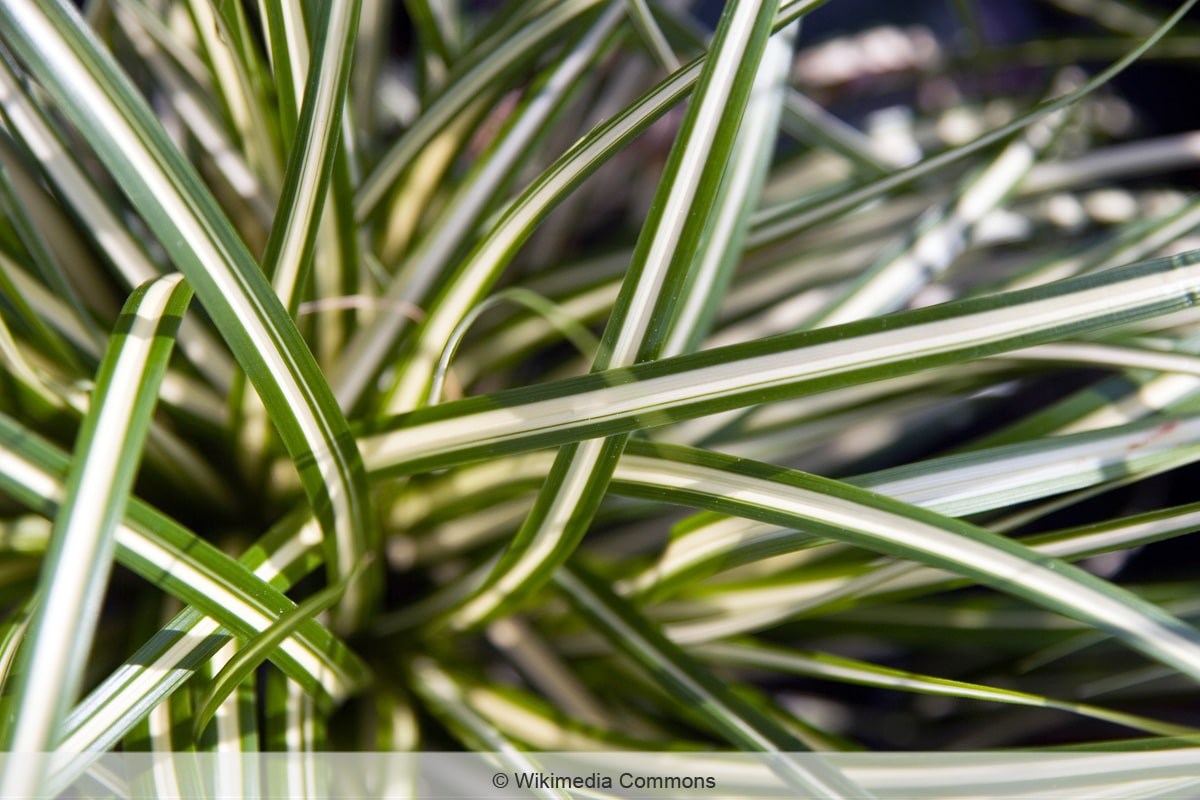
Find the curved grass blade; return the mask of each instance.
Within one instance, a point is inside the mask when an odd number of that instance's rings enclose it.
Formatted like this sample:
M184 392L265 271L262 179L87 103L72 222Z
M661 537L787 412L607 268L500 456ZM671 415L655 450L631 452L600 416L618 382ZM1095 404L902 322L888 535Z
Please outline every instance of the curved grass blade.
M1049 103L1045 103L1007 123L991 130L966 144L936 155L856 189L852 189L835 197L806 198L794 203L785 203L756 215L755 228L750 238L749 247L756 248L776 242L838 216L1002 141L1047 115L1067 107L1096 91L1137 61L1166 35L1191 9L1198 0L1186 0L1136 47L1075 90Z
M672 469L657 463L658 474L644 479L679 500L688 497L712 509L805 530L832 539L950 571L1090 625L1194 679L1200 681L1200 633L1132 593L1062 561L1041 554L998 534L846 484L777 467L714 453L660 446L674 463ZM674 627L677 636L711 635L702 621L687 632Z
M568 565L555 573L555 583L568 597L576 611L609 639L612 645L630 657L682 703L702 714L713 728L740 750L782 755L806 750L804 745L770 718L736 694L725 683L660 633L658 629L612 593L598 579ZM801 764L782 757L767 762L780 777L800 791L822 797L867 797L871 796L833 767L817 768L818 761Z
M1073 561L1096 555L1134 548L1166 539L1193 533L1200 528L1200 519L1194 506L1184 506L1101 523L1022 538L1019 542L1038 552L1053 557ZM947 589L962 583L961 579L942 570L904 563L878 567L847 583L833 595L821 599L820 604L827 605L849 598L861 601L871 598L881 598L897 592L908 594L918 591L923 593ZM1107 638L1102 634L1094 634L1099 639Z
M427 294L440 280L456 254L463 249L481 218L495 203L495 198L531 154L531 147L594 67L603 52L611 46L622 16L619 2L612 4L568 42L560 58L535 83L485 153L478 160L447 202L447 209L421 239L385 292L384 302L425 307L429 304ZM410 321L406 316L385 313L363 328L352 339L330 378L344 407L353 407L395 346L396 340ZM420 395L406 395L410 408ZM462 280L460 271L448 285Z
M688 63L609 120L598 125L553 164L504 210L491 230L461 263L443 291L434 301L414 347L398 393L389 407L394 411L409 410L415 399L426 395L438 354L444 352L457 324L479 302L540 221L566 196L690 92L702 72L706 56ZM774 25L777 31L827 0L796 0L784 3ZM368 378L347 376L334 386L343 402L355 396L356 386ZM353 371L366 373L360 365Z
M13 400L11 408L47 430L58 428L75 429L90 403L81 373L75 373L76 382L68 383L71 378L58 372L65 365L19 345L4 322L0 319L0 360L10 382L9 393L13 398L27 394L36 400ZM231 493L221 476L186 442L172 429L152 420L145 445L144 466L148 481L160 487L169 483L192 494L199 503L211 504L213 508L228 510L232 508ZM6 296L6 300L16 306L35 307L41 318L54 311L62 312L59 322L71 319L70 312L56 302L47 302L48 296L37 291L27 305L19 292ZM179 376L167 372L159 391L163 406L175 410L180 388ZM6 290L4 275L11 266L0 254L0 294ZM203 388L191 385L199 390L193 398L203 402L207 395ZM34 285L29 277L19 278L25 290ZM73 332L83 333L82 325Z
M414 398L425 396L438 354L444 352L459 321L478 303L537 223L585 179L688 94L700 76L706 56L701 56L670 76L610 120L597 126L561 157L508 206L496 224L445 284L445 291L434 300L402 379L400 394L389 406L393 411L406 410L414 404ZM367 368L355 364L335 385L344 405L365 385ZM794 0L783 3L774 30L780 30L827 0Z
M1155 419L1104 430L1055 437L941 457L865 475L853 482L875 491L900 497L913 504L936 508L942 514L962 516L1012 505L1154 469L1159 463L1173 463L1196 452L1200 420L1194 416Z
M272 277L277 294L290 313L295 314L311 267L321 209L328 191L337 148L353 52L352 43L356 34L360 9L359 0L332 0L321 5L318 17L313 20L314 45L296 133L293 139L282 193L272 230L262 262L264 271Z
M40 155L35 160L57 192L78 216L125 286L131 289L162 274L163 270L153 263L144 249L88 176L38 107L26 94L7 59L0 59L0 105L10 129L20 137L29 152ZM206 329L196 319L186 318L181 325L180 348L201 373L220 391L228 392L233 380L233 366L226 352Z
M178 690L232 636L193 605L176 616L74 709L66 721L58 752L64 755L54 760L51 787L57 791L67 787L102 751L113 746L160 702ZM313 518L295 514L276 527L241 557L240 564L265 584L282 591L322 564L320 530ZM261 627L242 635L246 639L285 612L286 608L269 616ZM293 639L282 645L286 651Z
M715 509L684 521L683 530L654 565L618 584L619 591L650 599L668 594L679 583L766 557L796 551L829 541L811 527L714 513L723 508L715 496L707 507ZM1095 466L1107 457L1122 463L1144 447L1156 447L1162 435L1158 426L1142 426L1133 431L1075 437L1057 453L1058 440L998 450L992 468L977 472L975 486L980 500L970 500L972 510L983 510L1012 498L1013 478L1027 486L1027 497L1056 489L1053 484L1044 487L1046 474L1075 471L1102 481L1104 472ZM964 583L964 579L942 569L903 562L883 566L866 560L852 563L844 575L795 594L791 600L767 601L772 610L757 620L756 626L832 605L902 591L933 591ZM1186 534L1195 528L1195 512L1188 506L1168 512L1029 538L1020 543L1045 556L1073 560ZM407 527L424 512L458 496L503 497L535 486L550 465L547 453L533 454L467 468L422 486L415 503L405 501L401 527ZM965 467L961 456L933 460L909 480L897 480L912 468L864 476L850 481L902 501L915 501L938 512L968 501L964 485L949 486L946 498L939 498L936 487ZM619 494L696 505L676 493L665 476L673 474L669 451L643 441L630 441L613 477L613 491ZM1194 448L1194 425L1191 432L1182 429L1174 443L1168 438L1162 446ZM996 479L1010 484L1008 491L991 491Z
M940 678L903 671L826 653L794 650L755 643L715 642L694 647L689 651L707 661L788 673L865 686L926 694L1054 709L1105 721L1162 736L1180 736L1195 735L1200 732L1187 726L1171 724L1137 715L1115 711L1089 704L1064 701L1024 692Z
M295 568L266 562L272 569L255 577L248 569L135 498L129 502L124 519L116 529L116 555L118 562L181 600L196 605L238 635L248 639L269 626L274 619L295 605L265 582L276 579L281 570ZM9 496L50 518L56 516L68 462L66 456L0 414L0 485ZM364 681L364 666L326 629L314 622L306 626L275 653L277 664L309 690L339 700ZM308 570L320 563L307 558L307 550L319 539L303 533L297 535L284 558L301 559Z
M1191 307L1200 286L1199 251L1021 291L962 301L809 332L789 334L522 389L448 403L382 421L363 440L371 471L382 475L444 467L499 453L520 452L688 419L737 408L873 381L1070 337L1116 324Z
M776 148L781 110L793 60L793 47L799 23L794 23L769 39L753 84L744 117L718 190L715 195L702 242L697 248L696 263L689 271L682 300L671 324L661 351L661 357L694 351L711 329L741 257L752 209L757 205Z
M749 97L778 8L778 0L766 0L727 7L719 23L708 59L666 165L630 265L592 366L594 372L657 358L661 354L684 287L703 240ZM604 439L568 444L560 450L528 517L481 587L452 617L455 626L473 626L519 604L546 582L577 546L601 501L626 440L624 433Z
M1190 418L1165 420L1083 435L1064 436L981 452L970 458L960 455L931 459L901 468L849 478L848 483L943 514L958 515L983 512L1083 486L1107 485L1115 474L1140 475L1158 470L1160 463L1174 465L1189 451L1195 459L1198 422ZM644 600L660 598L699 578L775 554L800 550L827 541L807 531L707 511L679 522L665 551L643 571L627 576L618 586L618 591ZM537 486L552 464L549 452L538 452L464 467L413 487L393 504L391 524L400 531L430 524L430 516L453 508L452 518L514 498L516 503L525 503L520 495ZM1194 529L1196 516L1190 505L1098 525L1021 539L1023 543L1048 555L1072 560L1181 535ZM660 469L656 447L640 440L630 440L613 476L613 491L627 497L659 498L660 487L652 478ZM899 564L910 573L903 576L903 587L946 582L946 572ZM414 543L414 552L453 554L471 545L457 541L443 552L432 537ZM897 588L900 575L862 590L870 594Z
M413 661L410 667L413 689L436 715L442 719L471 748L491 754L511 771L535 773L542 771L535 758L523 752L489 721L474 710L464 697L462 690L453 677L432 659L423 656ZM570 800L570 795L557 789L532 787L530 791L535 796L552 800Z
M357 270L360 260L358 244L359 229L354 219L351 183L358 180L354 122L351 118L348 84L341 105L341 128L332 157L333 168L326 202L321 207L319 224L312 218L308 223L316 226L316 241L312 244L311 267L307 255L294 261L286 257L287 244L279 249L285 255L264 262L284 303L294 315L305 306L298 300L307 290L305 273L311 271L314 279L312 289L318 299L359 294ZM312 72L308 30L300 3L294 0L260 0L260 14L266 33L277 92L280 98L280 124L285 148L294 146L300 114L307 91L299 76ZM327 314L319 317L315 333L318 361L323 365L335 363L342 349L344 315ZM363 30L362 17L379 22L378 16L386 10L379 2L360 3L354 43L346 42L341 52L349 52L353 61L358 62L357 43L367 39L374 46L379 44L379 32L369 33Z
M191 166L176 149L134 88L84 27L75 12L63 3L41 4L22 0L0 7L0 26L4 40L22 57L74 124L91 132L90 142L196 291L257 390L300 473L303 486L328 538L330 574L336 579L349 567L339 563L340 554L357 552L360 536L371 542L374 526L360 454L349 434L347 423L303 340L254 261Z
M326 610L339 600L350 584L361 572L366 562L362 562L344 579L334 586L327 587L283 615L242 647L225 664L214 678L201 699L193 723L194 736L198 738L221 705L236 688L288 638L304 624Z
M389 405L393 411L415 407L413 400L428 393L425 383L431 382L437 356L445 351L457 325L479 303L538 223L570 192L689 92L700 75L702 62L696 59L650 92L646 109L641 101L594 129L543 172L541 176L506 207L490 231L456 268L444 288L432 302L428 317L421 327L409 364ZM368 378L369 370L357 361L337 385L339 397L345 402L354 398Z
M504 302L510 302L521 306L542 319L560 333L585 357L594 357L600 340L572 315L564 309L534 292L518 287L509 287L499 291L477 305L461 320L452 333L445 349L440 356L429 387L428 394L421 406L435 404L440 401L447 376L450 372L450 363L468 330L483 314Z
M172 275L143 286L128 301L100 365L93 399L79 434L61 509L57 515L38 590L40 598L18 657L17 680L12 699L13 715L0 736L6 750L29 753L51 751L69 705L79 692L96 625L100 601L111 570L117 528L126 507L178 323L193 294L180 275ZM0 793L13 797L38 794L45 776L37 769L18 769L9 767L0 774Z
M541 46L605 0L569 0L569 2L542 3L529 18L519 17L488 40L476 46L456 69L454 78L438 98L388 151L358 189L355 207L357 218L361 221L371 216L397 178L421 151L483 92L492 90L505 78L513 75L539 54Z
M335 0L321 4L310 27L314 39L302 105L284 178L284 186L262 263L266 275L272 276L275 292L290 314L295 316L311 273L316 246L338 150L354 43L360 15L360 0ZM366 553L371 552L379 545L375 527L354 524L343 528L331 543L336 552L328 561L337 568L330 573L343 580ZM380 593L381 575L374 574L347 593L339 615L353 626ZM282 16L294 16L295 8L279 11ZM304 21L292 19L292 25L302 25ZM292 48L277 54L283 59Z
M152 710L156 702L160 702L206 663L207 659L229 640L230 636L219 629L217 623L194 611L183 614L153 638L68 718L54 762L53 786L60 790L93 759L101 754L100 748L111 747ZM277 652L272 658L287 668L289 657ZM326 679L337 676L325 672L326 689L335 689ZM269 618L262 622L263 627L269 624ZM288 643L283 650L293 649Z
M1066 436L979 451L972 455L949 456L847 479L848 483L943 514L960 516L1007 507L1078 488L1107 484L1117 476L1140 475L1157 470L1161 464L1175 465L1181 460L1200 457L1196 443L1200 429L1198 421L1175 419L1082 435ZM759 523L749 523L722 515L703 514L684 521L659 560L626 583L628 590L644 597L660 597L688 581L768 555L809 547L821 540L810 533ZM629 457L651 457L653 451L639 444L631 445ZM619 465L616 479L625 480L626 472ZM1063 558L1067 552L1045 551ZM1040 537L1022 541L1032 546Z
M779 123L782 131L801 142L806 142L817 148L824 148L847 159L863 175L873 177L886 175L892 166L874 153L870 139L851 125L844 122L798 91L784 86L783 116ZM693 27L672 19L674 29L678 34L688 38L694 50L703 52L708 45ZM787 3L781 21L786 17L789 23L816 6L801 10L790 10L795 4Z

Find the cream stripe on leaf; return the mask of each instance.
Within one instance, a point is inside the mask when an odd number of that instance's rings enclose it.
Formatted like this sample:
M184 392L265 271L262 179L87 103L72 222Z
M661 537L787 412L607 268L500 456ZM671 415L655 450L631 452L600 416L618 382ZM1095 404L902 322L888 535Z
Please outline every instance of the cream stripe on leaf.
M721 183L778 9L778 0L727 5L719 23L702 74L673 147L592 367L595 372L652 359L660 354L682 290L705 231ZM474 626L518 604L546 583L579 543L603 497L626 439L625 433L601 440L569 444L561 449L530 514L479 590L451 616L455 626Z
M1106 484L1114 474L1136 477L1169 465L1200 457L1200 419L1178 417L1133 424L1109 430L1050 438L977 452L934 458L885 471L847 478L847 483L951 517L1005 508L1068 491ZM667 548L643 571L635 571L618 584L619 593L654 599L709 574L781 551L793 552L828 540L783 526L704 511L676 524ZM443 521L447 506L455 509L448 523L530 491L538 485L552 463L552 452L540 451L457 468L405 490L393 505L390 525L398 530L427 529L435 515ZM1101 526L1022 541L1053 556L1074 558L1186 533L1197 517L1191 507L1180 507L1143 526L1134 517L1115 521L1111 527ZM626 496L655 498L664 450L636 438L628 442L613 477L613 491ZM468 537L438 544L438 535L430 535L416 545L419 552L449 554L463 553L475 545Z
M438 297L421 329L421 343L416 347L399 391L401 410L407 410L404 399L423 395L437 358L451 338L456 325L481 299L540 221L575 188L693 90L707 57L701 55L662 81L609 120L597 125L540 175L532 184L505 208L498 221L461 264ZM356 364L345 366L334 388L344 405L352 403L367 381L370 368ZM774 24L776 31L782 28L802 14L822 4L825 0L799 0L783 4Z
M127 301L101 362L92 401L79 432L61 506L55 520L37 591L39 599L17 657L17 671L10 715L5 719L0 744L12 752L39 753L53 749L63 719L81 689L102 598L110 574L118 529L136 474L160 386L174 342L175 331L193 293L178 274L143 285ZM13 758L0 773L0 794L7 797L35 796L41 792L46 765L43 759L27 766Z
M329 187L341 124L342 114L360 9L358 0L331 0L320 5L317 18L312 21L315 43L303 97L303 104L285 176L285 184L263 260L263 269L273 280L276 291L284 305L294 314L299 304L311 267L321 210Z
M718 412L906 374L933 367L979 358L1185 309L1195 304L1200 286L1200 250L1031 289L963 301L813 331L785 335L544 384L534 389L518 389L447 403L383 421L365 435L363 445L370 455L369 469L376 474L396 474L445 467L505 452L521 452L708 415Z
M130 232L50 124L42 109L30 99L8 60L0 60L0 106L12 133L20 138L60 195L93 233L97 244L123 283L131 289L161 274L161 270L151 261L144 248ZM233 381L233 364L210 331L194 318L186 317L181 326L179 348L218 391L227 392Z
M461 306L454 304L445 310L443 295L461 294L465 286L473 297L481 297L493 283L464 272L465 266L456 269L448 280L445 274L478 230L481 218L496 205L496 196L529 158L540 134L576 93L594 77L595 68L616 37L623 14L620 2L610 2L608 8L570 39L561 54L529 88L520 104L448 199L444 210L424 233L383 295L386 302L420 307L443 322L460 319ZM412 320L401 315L381 314L352 337L330 380L343 407L354 407ZM399 360L406 365L399 378L408 391L400 391L399 410L411 410L423 396L435 363L447 340L444 336L433 338L423 334L428 325L422 324L422 340Z
M943 152L833 198L806 196L798 201L781 203L757 214L749 244L751 248L763 247L835 218L1000 142L1048 115L1072 105L1105 86L1115 77L1139 60L1186 16L1198 0L1186 0L1153 31L1121 58L1074 90L1052 101L1044 103L1024 114L977 137L966 144Z
M231 634L193 605L178 614L75 708L65 722L58 755L53 761L52 792L64 789L104 750L112 747L158 703L173 693L201 667L213 653L229 641ZM282 591L321 564L320 534L314 521L295 514L282 522L242 555L240 566L252 571L258 579ZM296 639L289 639L282 647L287 650ZM348 691L355 684L346 683ZM361 671L355 680L363 679Z
M1200 458L1200 419L1162 420L1080 435L1063 436L965 454L936 458L898 468L847 479L850 484L949 516L960 516L1009 507L1075 489L1100 485L1115 474L1137 476L1186 456L1189 461ZM732 517L704 514L681 523L681 530L654 564L627 582L626 590L643 597L659 597L694 579L771 553L791 551L823 541L818 536L767 523L749 523ZM654 485L659 466L651 451L640 445L624 455L615 480ZM1101 546L1101 536L1081 538L1074 549L1060 549L1049 553L1061 557ZM1131 531L1108 540L1109 546L1116 548L1122 539L1135 540L1140 534ZM932 580L927 574L905 581Z
M606 637L612 645L633 660L682 703L692 708L734 746L745 751L779 754L780 758L765 761L772 771L802 796L870 799L872 795L849 779L836 768L815 758L798 763L786 755L807 749L796 736L734 691L713 672L665 637L660 630L608 589L599 579L574 567L565 566L556 573L555 582L581 616Z
M268 628L277 618L296 606L270 585L280 571L290 567L268 558L252 575L250 570L134 497L115 531L116 561L183 601L194 604L237 635L249 638ZM55 517L63 495L68 459L33 433L0 414L0 486L6 494L49 518ZM315 694L338 701L364 680L364 666L325 627L310 621L274 654L282 668ZM306 536L310 524L286 540L295 559L302 559L320 537Z
M503 46L496 47L490 39L477 44L457 67L454 79L422 114L416 123L403 134L382 157L357 191L355 210L359 221L371 216L405 169L432 140L483 93L492 89L537 56L545 43L590 10L602 4L604 0L556 0L539 4L529 17L516 19L492 38L503 41Z
M1200 632L1132 593L1061 560L1033 550L1002 535L844 483L767 464L699 450L660 446L658 451L667 458L655 465L654 486L678 502L807 531L835 540L953 572L1107 632L1133 648L1200 681Z
M68 4L15 0L0 6L0 36L18 55L74 125L89 132L89 142L185 276L261 397L298 469L304 488L326 535L331 575L341 574L340 554L360 550L359 542L373 540L374 524L361 459L345 420L303 339L245 246L191 165L174 145L132 85Z
M667 356L694 351L710 332L743 254L743 246L750 222L751 210L757 206L774 154L779 133L781 108L794 58L794 44L799 26L797 22L775 34L769 41L754 83L741 127L704 233L704 242L697 248L696 263L690 270L680 306L670 326L661 354Z
M312 266L337 152L360 9L359 0L331 0L320 5L309 27L313 34L313 46L299 120L291 145L281 198L262 261L264 272L273 278L274 287L284 307L294 316L312 275ZM378 547L377 526L353 524L337 527L337 535L328 542L331 581L344 579L365 554ZM338 609L341 621L356 625L381 591L382 576L376 566L346 592ZM355 518L354 523L368 521Z

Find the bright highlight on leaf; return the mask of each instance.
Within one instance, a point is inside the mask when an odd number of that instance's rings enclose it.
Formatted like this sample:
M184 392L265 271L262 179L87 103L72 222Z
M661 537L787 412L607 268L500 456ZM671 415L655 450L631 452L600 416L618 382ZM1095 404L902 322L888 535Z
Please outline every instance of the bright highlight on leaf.
M1193 537L1200 528L1193 476L1200 458L1200 209L1187 180L1198 162L1194 133L1176 132L1143 101L1154 93L1190 110L1185 69L1197 50L1193 0L1156 12L1123 2L1060 3L1074 21L1061 27L1033 0L856 5L845 0L511 0L505 4L449 1L5 0L0 18L0 748L49 757L0 770L3 797L65 794L105 751L228 756L237 767L210 773L185 760L104 792L166 796L318 795L321 781L301 760L261 773L236 757L252 751L487 750L508 773L542 769L541 751L755 751L796 792L859 798L878 775L803 767L795 751L1107 749L1159 753L1195 740L1200 659ZM1153 93L1141 87L1147 62L1161 70Z
M214 678L201 700L193 722L194 736L199 737L220 706L230 694L246 678L301 626L336 603L343 595L352 581L360 576L367 562L363 561L346 579L317 593L282 616L243 647L226 663Z
M12 752L37 753L53 750L65 712L78 697L95 635L99 605L110 574L118 524L127 505L160 386L173 346L176 329L193 293L178 274L141 286L129 299L110 338L79 435L63 498L56 516L31 616L15 664L16 684L11 696L12 709L0 734L0 744ZM11 760L0 776L0 786L7 796L36 795L44 776Z

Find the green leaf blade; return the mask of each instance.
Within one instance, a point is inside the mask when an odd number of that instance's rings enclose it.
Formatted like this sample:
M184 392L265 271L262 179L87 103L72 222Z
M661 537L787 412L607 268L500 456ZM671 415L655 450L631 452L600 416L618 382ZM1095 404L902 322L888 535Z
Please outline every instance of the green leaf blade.
M194 736L198 738L214 715L226 700L274 650L303 625L336 603L361 570L356 568L346 579L317 593L279 618L236 652L213 679L199 703L193 722Z
M50 751L68 706L80 689L86 658L92 642L100 600L110 572L118 524L129 497L176 328L193 292L177 274L143 286L130 298L102 361L94 398L79 435L62 508L55 523L39 589L42 599L30 622L30 632L22 646L17 687L12 700L14 717L3 732L6 749L23 752ZM43 776L38 771L10 768L0 777L5 793L15 796L38 793Z
M1188 308L1195 304L1200 284L1200 251L1017 292L958 302L814 331L789 334L550 383L532 390L518 389L444 404L383 421L362 439L371 471L381 475L448 466L499 453L523 452L568 442L646 428L750 405L908 374L935 366L957 363Z
M360 455L349 434L348 425L305 343L252 257L190 165L176 149L129 82L67 6L17 2L0 8L5 40L22 56L76 125L95 134L90 141L194 289L267 406L270 416L298 467L305 490L331 541L344 551L364 533L369 541L374 524ZM339 575L346 566L332 563L330 570Z
M767 0L726 7L696 91L670 155L628 271L591 368L594 372L656 358L665 345L680 295L703 238L737 134L779 7L778 0ZM544 585L578 545L602 500L626 439L623 434L602 440L573 444L561 449L531 513L478 592L453 617L456 627L475 625L513 607Z

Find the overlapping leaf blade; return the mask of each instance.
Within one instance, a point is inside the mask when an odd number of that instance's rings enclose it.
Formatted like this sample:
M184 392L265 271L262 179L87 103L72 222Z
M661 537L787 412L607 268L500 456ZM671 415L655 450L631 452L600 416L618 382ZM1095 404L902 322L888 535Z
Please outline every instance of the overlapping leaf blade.
M100 602L110 574L119 523L130 495L161 382L174 344L174 335L192 292L179 275L172 275L143 286L127 302L100 366L93 399L80 431L60 513L56 517L37 593L38 599L18 656L16 683L0 740L7 750L38 754L52 749L69 706L81 689L87 659L94 638ZM44 774L11 762L0 777L5 795L22 796L39 793Z
M683 288L708 228L712 202L721 190L721 182L779 5L776 1L728 6L717 28L709 58L670 155L627 274L593 363L594 372L656 358L662 351ZM624 435L570 444L561 449L526 521L477 594L454 615L455 625L471 626L519 602L546 582L572 552L598 508L626 440Z
M195 172L171 142L126 78L65 4L12 3L0 11L5 41L21 56L75 124L90 131L91 143L194 289L267 406L273 422L297 464L306 491L330 542L332 552L357 549L351 544L374 527L359 454L348 434L347 424L304 342L255 262Z
M886 378L1002 352L1189 307L1200 284L1199 254L1190 253L1027 290L965 301L804 333L790 334L560 381L530 390L521 389L454 402L387 420L365 437L372 472L393 473L453 465L489 454L523 451L686 419L749 405Z

